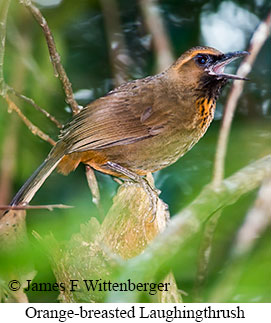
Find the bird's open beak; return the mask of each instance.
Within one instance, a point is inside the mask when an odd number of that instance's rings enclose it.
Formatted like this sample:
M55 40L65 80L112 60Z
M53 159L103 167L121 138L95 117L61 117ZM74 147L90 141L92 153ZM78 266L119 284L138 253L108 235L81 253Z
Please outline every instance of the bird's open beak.
M242 80L248 80L247 78L236 75L224 73L224 70L225 66L237 58L249 55L249 52L243 51L235 51L237 52L232 52L225 54L224 54L215 62L209 67L208 72L209 75L215 75L218 79L223 78L233 79Z

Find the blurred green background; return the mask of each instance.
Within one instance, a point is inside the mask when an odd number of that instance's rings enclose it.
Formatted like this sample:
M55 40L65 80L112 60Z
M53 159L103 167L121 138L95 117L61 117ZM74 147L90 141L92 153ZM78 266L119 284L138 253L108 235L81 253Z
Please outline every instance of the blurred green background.
M46 18L52 31L65 68L79 102L82 106L107 92L113 87L113 75L103 9L99 0L73 0L38 0L37 4ZM210 45L222 51L246 50L255 27L267 16L270 5L270 0L227 1L175 0L159 1L159 8L175 58L191 47L198 45ZM271 302L271 256L270 229L258 237L251 252L237 263L228 261L235 246L235 237L257 195L254 191L223 211L214 239L208 278L204 290L204 301L243 302ZM72 115L65 102L60 82L55 78L42 32L30 14L13 0L8 16L7 35L4 70L6 82L22 93L32 98L61 122L66 123ZM33 260L37 271L35 282L49 282L55 279L50 269L49 261L32 235L33 229L42 235L52 232L60 240L68 240L71 235L79 230L80 224L88 221L91 216L99 216L97 210L93 204L84 174L84 168L82 164L75 172L65 177L54 172L33 199L32 204L48 204L61 203L76 206L70 210L55 210L51 212L44 210L28 211L27 226L31 247L17 262L18 267L26 261ZM271 151L271 43L269 38L258 56L238 105L230 137L226 162L226 177L234 172ZM215 119L204 138L188 153L175 164L154 174L157 186L162 192L161 197L168 204L172 216L195 198L202 188L212 177L214 155L225 101L230 88L229 84L224 90L218 103ZM8 113L6 103L0 97L0 161L4 160L7 149L11 152L12 175L9 181L10 189L2 204L7 203L27 178L45 158L51 146L33 135L14 114ZM155 51L152 45L152 38L146 27L138 1L118 0L117 4L121 27L130 61L128 68L130 79L144 77L156 72ZM201 232L185 247L185 252L176 259L174 272L179 288L187 293L183 301L193 301L193 289L195 280L198 251L201 238ZM17 100L18 105L27 117L53 138L57 139L58 129L47 119L24 102ZM118 186L109 176L97 173L103 208L107 211ZM55 302L59 294L52 292L44 293L32 292L27 294L31 302ZM239 61L228 68L233 72L238 65ZM9 267L1 260L2 271ZM12 141L5 145L7 137L13 137ZM230 292L227 287L232 284Z

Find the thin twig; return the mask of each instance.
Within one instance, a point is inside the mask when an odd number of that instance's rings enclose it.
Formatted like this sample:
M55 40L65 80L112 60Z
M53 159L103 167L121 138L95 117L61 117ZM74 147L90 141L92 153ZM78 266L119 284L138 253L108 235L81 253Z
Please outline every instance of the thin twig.
M154 48L155 50L157 62L157 68L158 72L161 72L172 64L174 60L174 57L171 45L168 38L167 33L164 26L163 20L159 11L159 8L156 0L140 0L140 6L144 17L144 21L149 32L152 35Z
M53 204L51 205L24 205L26 206L20 205L13 206L7 205L0 205L0 210L19 210L36 209L44 209L52 211L53 209L57 208L62 209L73 208L73 206L66 205L60 204Z
M4 56L5 49L6 31L6 25L7 15L10 3L10 0L4 0L0 5L0 95L5 95L4 78L3 72Z
M92 201L97 208L99 212L100 218L103 219L104 217L104 212L101 204L100 203L100 193L98 184L94 171L90 166L86 165L85 168L85 173L87 180L88 185L92 195Z
M51 121L60 129L64 128L63 127L63 125L53 116L48 112L35 103L33 99L29 98L22 94L18 92L14 89L11 87L7 85L7 90L14 94L15 95L28 103L34 107L35 109L43 114Z
M236 107L243 90L244 82L234 81L225 106L224 114L221 129L219 135L216 152L214 166L214 170L212 184L213 188L219 188L224 177L225 159L228 141L231 125ZM219 212L205 225L201 246L199 252L199 257L197 275L195 285L195 290L197 301L201 301L201 290L207 275L212 247L212 243L214 234L221 212ZM254 62L260 50L269 36L270 35L271 21L271 11L265 20L259 24L252 37L250 42L249 49L250 55L245 57L237 70L237 74L243 77L247 76L251 70Z
M22 120L28 128L32 133L33 134L39 136L42 140L46 141L52 145L54 146L56 143L56 142L41 130L30 121L22 112L15 103L11 100L7 94L4 97L8 105L10 111L14 110Z
M71 83L61 63L61 59L59 54L57 51L54 39L50 29L46 20L38 8L29 0L19 0L32 14L38 23L41 27L45 36L48 48L51 61L54 68L55 76L61 80L64 92L66 97L66 102L72 107L73 114L77 114L80 110L80 109L74 97Z
M234 81L225 106L225 112L223 118L221 129L218 140L216 153L214 165L214 172L212 184L217 187L219 186L224 177L225 159L227 149L227 145L232 121L235 110L239 99L242 93L244 85L244 82L236 81ZM250 42L249 50L250 55L245 57L237 71L237 74L245 78L251 70L254 62L259 52L266 41L270 34L271 24L271 11L265 20L259 24L258 28L256 29Z

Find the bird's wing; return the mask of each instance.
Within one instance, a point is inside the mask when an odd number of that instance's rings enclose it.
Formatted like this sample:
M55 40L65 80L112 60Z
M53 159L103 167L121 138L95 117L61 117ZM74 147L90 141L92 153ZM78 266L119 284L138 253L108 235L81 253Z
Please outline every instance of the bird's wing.
M166 127L169 120L167 109L163 109L158 97L154 93L154 87L150 84L152 79L148 80L138 86L138 81L131 82L111 92L107 95L98 99L86 107L77 115L71 121L61 135L62 140L66 142L68 148L67 153L101 149L119 145L125 145L157 135Z

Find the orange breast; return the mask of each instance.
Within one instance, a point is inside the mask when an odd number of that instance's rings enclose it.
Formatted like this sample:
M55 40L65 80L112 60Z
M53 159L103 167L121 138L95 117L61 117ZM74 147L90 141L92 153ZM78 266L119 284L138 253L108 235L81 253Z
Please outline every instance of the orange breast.
M202 130L206 130L208 127L214 116L214 114L216 103L213 99L205 98L201 98L196 101L196 103L198 112L198 116L200 121L200 127Z

